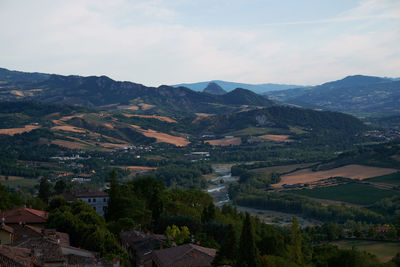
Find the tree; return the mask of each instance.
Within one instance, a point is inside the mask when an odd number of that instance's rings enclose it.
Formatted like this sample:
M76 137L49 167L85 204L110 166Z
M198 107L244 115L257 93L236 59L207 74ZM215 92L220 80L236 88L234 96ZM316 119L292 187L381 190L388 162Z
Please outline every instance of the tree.
M293 217L292 222L290 237L290 243L289 247L290 259L294 262L300 265L301 265L303 261L302 248L302 238L298 220L297 217Z
M40 182L39 190L39 194L38 197L44 201L46 203L48 203L49 198L51 194L50 188L50 184L47 178L42 178Z
M182 244L186 241L184 240L188 240L190 236L190 232L187 226L182 226L180 229L178 226L174 225L171 226L167 226L165 234L166 234L168 241L169 241L171 237L178 245Z
M232 224L229 224L228 228L225 234L225 237L221 245L220 249L217 253L216 257L214 261L214 265L218 266L222 265L226 265L235 266L235 261L237 254L238 248L238 244L237 235L235 230Z
M255 236L253 227L250 215L246 212L245 218L243 222L242 232L241 234L239 246L239 250L237 254L237 266L250 267L256 267L261 266L261 262L259 252L255 244Z
M164 209L164 205L161 196L161 189L160 191L157 187L153 192L150 201L150 208L152 212L152 221L153 225L157 225L160 217Z
M215 207L213 203L210 203L208 206L203 209L201 217L201 221L204 223L209 222L215 219L216 213Z
M60 180L58 181L57 181L54 187L54 189L56 193L56 194L60 194L64 193L67 187L67 186L64 180Z
M119 185L117 179L117 174L115 170L111 170L109 177L110 187L109 194L109 198L107 210L105 215L106 215L107 220L115 220L116 215L115 215L118 211L118 199L120 195L119 192Z

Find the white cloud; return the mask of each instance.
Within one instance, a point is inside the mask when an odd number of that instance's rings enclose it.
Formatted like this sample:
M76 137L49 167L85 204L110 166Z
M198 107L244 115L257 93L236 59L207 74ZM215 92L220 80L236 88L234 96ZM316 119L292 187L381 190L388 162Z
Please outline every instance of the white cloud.
M41 1L0 1L0 36L5 41L0 42L0 60L3 67L22 70L67 74L98 75L105 74L117 79L134 81L150 85L154 85L217 79L256 83L267 82L296 83L310 84L322 82L350 74L362 73L372 75L400 76L400 52L399 3L394 1L362 1L357 8L319 22L311 21L295 22L275 27L267 27L256 25L239 29L235 28L196 28L183 24L177 24L175 19L180 16L178 11L168 7L163 0L139 1L118 0L114 1L99 0ZM339 29L337 23L343 24Z

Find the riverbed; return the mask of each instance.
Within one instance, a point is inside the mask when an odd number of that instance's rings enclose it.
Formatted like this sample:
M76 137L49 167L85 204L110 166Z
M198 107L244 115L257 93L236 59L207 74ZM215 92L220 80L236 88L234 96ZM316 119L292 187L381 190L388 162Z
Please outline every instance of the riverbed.
M232 201L229 199L228 190L230 183L237 182L239 178L231 175L231 167L235 164L213 164L212 167L214 171L212 176L208 177L208 181L212 183L209 186L206 191L213 199L216 206L221 207L225 204L232 205ZM259 217L262 221L268 224L272 224L282 226L290 226L293 216L295 216L298 218L300 226L304 227L321 224L321 222L313 220L305 219L294 214L276 211L268 210L263 210L251 208L240 206L238 206L237 209L242 212L249 212L251 215Z

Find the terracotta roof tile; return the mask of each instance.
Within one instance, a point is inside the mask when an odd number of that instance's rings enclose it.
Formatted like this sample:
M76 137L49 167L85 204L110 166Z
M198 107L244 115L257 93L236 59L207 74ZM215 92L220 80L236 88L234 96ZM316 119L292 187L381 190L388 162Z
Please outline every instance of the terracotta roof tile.
M14 233L14 229L11 227L4 224L1 224L0 226L0 230L3 230L10 233Z
M162 267L193 266L212 266L212 262L216 254L216 250L195 245L191 244L187 244L179 246L161 250L153 251L153 260L158 266Z
M58 243L47 238L40 237L38 238L31 238L27 240L11 244L12 246L22 248L33 249L35 254L34 256L38 259L43 261L47 263L52 262L64 262L65 260L61 248Z
M33 223L43 224L41 223L46 223L48 217L48 213L44 211L37 210L21 207L23 208L19 208L2 212L0 215L1 219L3 216L5 219L5 223L8 224L13 224L26 223L28 224Z
M30 264L32 260L31 250L26 248L17 248L8 246L0 245L0 255L14 261L16 263L21 264L25 266L30 266Z

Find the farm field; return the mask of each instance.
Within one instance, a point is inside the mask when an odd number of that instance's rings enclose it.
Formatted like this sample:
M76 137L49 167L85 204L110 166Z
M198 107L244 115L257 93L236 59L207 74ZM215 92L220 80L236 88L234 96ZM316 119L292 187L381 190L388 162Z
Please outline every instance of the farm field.
M51 130L55 130L55 131L59 130L60 131L64 131L78 133L86 133L87 131L87 130L80 128L69 125L61 125L59 126L55 126L51 128Z
M276 135L268 134L266 135L259 136L259 138L272 141L279 142L288 142L293 141L288 138L291 136L287 135Z
M0 129L0 134L11 135L20 134L25 132L29 132L36 129L40 128L40 126L30 125L25 125L24 128L14 128L4 129Z
M368 252L377 256L379 260L383 262L387 262L391 260L400 250L400 242L386 242L378 241L356 240L340 240L342 241L337 241L330 243L344 249L351 249L354 247L359 250Z
M358 183L349 183L335 186L323 187L311 189L294 190L290 191L291 193L298 194L314 198L325 199L345 202L362 205L369 205L375 203L381 199L390 197L396 195L400 195L400 192L389 190L385 190L377 188L371 185Z
M18 176L9 176L7 181L6 179L5 181L5 176L1 175L3 176L0 176L0 183L6 186L14 189L18 187L28 189L32 188L36 185L40 183L39 182L37 179L30 179Z
M152 137L157 139L157 142L161 142L168 143L178 146L185 146L189 144L190 142L185 139L186 138L174 136L168 134L155 131L150 129L146 130L142 129L138 129L138 131L147 137Z
M270 173L274 172L279 173L286 173L291 172L297 169L300 169L309 167L316 164L317 163L304 163L302 164L295 164L278 166L268 167L263 168L259 168L251 170L251 171L259 173Z
M206 140L205 143L209 143L210 145L217 146L223 146L236 145L240 145L241 143L241 138L239 137L236 137L232 138L227 138L211 140Z
M282 130L278 130L274 128L262 127L249 127L243 129L227 133L225 135L239 136L252 135L279 134L283 131ZM284 132L287 133L287 132L288 131Z
M171 123L177 123L177 121L169 117L156 115L146 115L128 114L124 113L122 114L127 117L131 117L148 118L156 119L158 120Z
M312 169L307 169L296 171L296 172L281 176L281 182L273 185L273 187L278 188L284 184L288 184L307 183L314 182L322 179L326 179L332 177L343 177L353 179L359 179L361 180L374 177L391 174L397 172L397 169L387 168L373 167L361 165L352 164L345 166L324 171L312 171Z
M391 184L396 185L400 185L400 172L399 172L391 174L382 176L371 178L366 181L370 182L375 182Z

